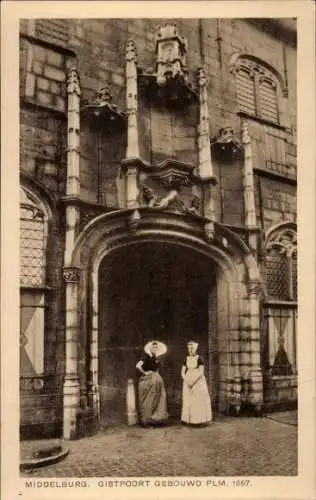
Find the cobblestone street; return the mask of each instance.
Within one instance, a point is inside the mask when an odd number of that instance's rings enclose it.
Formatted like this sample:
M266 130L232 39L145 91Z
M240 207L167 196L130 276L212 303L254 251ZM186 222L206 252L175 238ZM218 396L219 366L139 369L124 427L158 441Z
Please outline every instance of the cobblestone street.
M66 443L70 451L68 456L59 463L23 473L23 476L42 477L106 477L139 476L226 476L243 475L248 476L297 475L297 431L295 414L289 412L278 419L276 414L273 418L243 418L219 417L207 428L190 428L176 424L169 427L157 429L145 429L137 427L124 427L103 431L92 437ZM25 448L34 446L34 442L25 442L21 445Z

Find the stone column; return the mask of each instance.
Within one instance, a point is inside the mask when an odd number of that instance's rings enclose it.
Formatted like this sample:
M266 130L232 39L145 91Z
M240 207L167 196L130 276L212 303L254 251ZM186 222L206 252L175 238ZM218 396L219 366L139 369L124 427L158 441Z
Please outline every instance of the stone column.
M242 142L244 150L243 182L244 200L245 219L244 223L247 228L251 229L256 227L256 215L255 200L254 187L253 164L253 157L251 140L249 134L248 123L244 120L241 125L242 133ZM256 234L249 234L249 245L252 250L256 250L257 246L256 238Z
M126 44L126 107L128 119L127 138L127 146L126 155L124 163L126 166L126 204L127 208L134 208L137 206L138 198L138 183L137 174L138 170L134 160L139 160L139 148L138 117L138 100L137 77L137 56L135 43L131 40Z
M214 195L212 187L215 181L212 162L211 153L209 129L209 114L208 105L207 78L204 68L200 68L197 74L199 93L199 123L197 133L198 131L198 171L203 184L203 194L204 216L214 222L216 218L216 208Z
M64 438L69 439L75 438L77 433L77 412L80 402L80 386L78 372L78 331L79 327L78 312L78 289L80 278L80 270L71 266L71 261L79 220L79 210L73 202L80 196L79 164L80 156L79 150L80 128L80 93L79 76L77 71L74 67L69 74L67 83L68 103L68 139L67 162L67 173L66 194L68 199L66 209L66 221L65 244L63 277L66 283L66 319L65 348L66 364L64 384L64 403L63 430Z
M90 346L89 387L89 403L95 411L98 417L100 416L100 401L99 397L98 376L98 327L99 329L98 320L98 273L93 269L92 276L92 307L91 330Z
M237 417L240 413L241 407L241 395L242 381L240 369L240 337L239 316L240 312L239 308L240 298L240 283L235 281L229 281L228 286L228 325L229 347L230 368L231 386L231 391L229 395L229 407Z
M73 267L64 267L63 272L63 276L66 283L66 326L65 339L66 363L64 384L63 391L63 435L65 439L73 439L77 437L77 413L80 402L80 386L78 372L78 330L79 326L78 317L78 290L80 278L80 269Z
M261 367L260 350L260 307L259 298L261 287L259 282L248 280L248 295L249 317L249 323L250 327L249 334L249 352L250 364L249 379L250 383L249 392L249 401L255 409L257 415L261 415L263 406L263 380Z

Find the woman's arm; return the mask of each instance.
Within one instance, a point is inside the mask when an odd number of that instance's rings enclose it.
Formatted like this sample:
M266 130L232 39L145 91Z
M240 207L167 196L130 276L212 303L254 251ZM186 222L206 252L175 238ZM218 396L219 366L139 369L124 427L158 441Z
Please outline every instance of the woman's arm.
M185 365L183 365L181 371L181 376L183 380L184 380L186 369Z
M145 375L152 372L150 371L152 370L147 371L143 370L142 365L143 367L144 361L140 360L136 365L136 367L141 374Z

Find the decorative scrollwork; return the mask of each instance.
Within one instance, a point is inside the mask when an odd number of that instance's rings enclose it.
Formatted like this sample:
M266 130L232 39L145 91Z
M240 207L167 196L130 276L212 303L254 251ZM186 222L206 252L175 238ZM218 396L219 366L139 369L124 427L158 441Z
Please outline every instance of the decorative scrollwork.
M68 283L78 283L80 280L81 271L80 268L74 267L67 267L63 268L63 277L67 284Z
M266 249L268 254L273 249L279 253L287 256L291 256L297 249L297 233L292 229L287 228L282 231L278 232L276 236L272 239L267 242Z

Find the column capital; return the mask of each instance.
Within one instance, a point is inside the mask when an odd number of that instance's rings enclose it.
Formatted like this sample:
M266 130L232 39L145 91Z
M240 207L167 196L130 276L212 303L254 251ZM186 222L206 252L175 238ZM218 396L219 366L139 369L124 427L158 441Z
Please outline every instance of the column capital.
M77 267L71 266L67 267L64 267L63 270L63 278L66 283L78 283L80 279L81 273L81 269Z
M259 297L261 290L261 284L259 281L249 280L247 284L248 292L249 297L255 298Z

